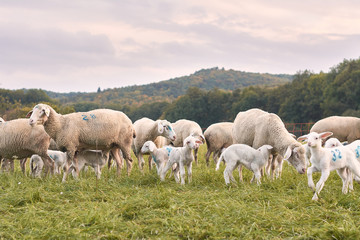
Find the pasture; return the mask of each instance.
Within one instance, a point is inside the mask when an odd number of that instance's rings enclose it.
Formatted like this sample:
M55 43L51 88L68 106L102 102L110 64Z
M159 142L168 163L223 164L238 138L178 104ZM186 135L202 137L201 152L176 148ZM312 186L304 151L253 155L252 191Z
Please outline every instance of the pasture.
M161 183L154 168L150 173L146 165L144 176L138 171L137 162L133 155L134 167L131 176L127 177L124 169L120 177L116 177L116 169L103 169L102 178L97 181L92 170L82 174L78 182L70 176L65 184L61 183L61 176L39 179L35 179L22 175L17 161L15 174L0 173L0 239L63 239L67 238L88 239L296 239L354 239L360 237L360 185L354 182L355 191L343 196L341 192L342 182L335 172L332 173L320 195L319 202L311 201L313 193L307 186L307 177L297 173L293 167L285 162L282 178L272 181L264 177L261 186L249 183L252 173L245 169L244 174L245 182L234 185L226 186L223 177L223 163L219 171L215 172L215 166L211 159L210 167L206 168L204 156L207 146L201 146L199 153L199 165L193 165L193 182L183 186L176 184L173 178ZM320 174L314 174L314 182L319 179ZM238 179L237 172L233 174Z

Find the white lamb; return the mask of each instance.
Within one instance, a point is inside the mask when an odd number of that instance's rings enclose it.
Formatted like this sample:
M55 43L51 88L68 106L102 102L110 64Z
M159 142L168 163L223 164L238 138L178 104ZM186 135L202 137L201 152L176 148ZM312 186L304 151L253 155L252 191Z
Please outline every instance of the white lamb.
M67 161L67 154L63 152L59 151L51 150L47 150L47 152L51 159L53 159L55 163L55 168L54 172L55 174L59 174L61 173L61 169L64 169L64 171L68 168L66 167ZM41 177L41 173L44 165L44 163L42 159L39 155L35 154L31 156L30 163L30 175L34 176L35 177Z
M179 176L180 171L181 184L185 184L185 166L187 167L188 173L188 180L190 184L192 177L192 163L194 159L192 152L192 150L198 149L203 142L191 135L185 138L183 143L183 147L174 147L170 154L169 159L167 163L161 172L160 177L161 181L164 181L166 172L176 163L178 165L174 171L174 176L177 183L180 181Z
M142 118L136 121L135 121L133 125L136 132L136 136L133 140L132 148L134 153L138 160L139 168L141 171L145 162L142 155L141 149L146 141L155 141L158 136L162 136L167 138L172 141L176 141L176 135L170 122L166 120L157 120L155 121L148 118ZM149 161L149 168L151 171L151 161Z
M77 155L79 171L81 171L85 166L89 166L93 168L95 172L97 179L100 179L101 175L101 171L103 167L107 162L109 157L109 151L93 150L84 150L86 151L79 152ZM69 171L73 170L72 173L73 177L76 178L75 166L71 165Z
M346 174L346 168L349 168L356 176L360 177L360 164L353 153L350 149L343 146L332 148L325 148L321 146L321 140L326 138L332 135L332 132L325 132L319 134L315 132L312 132L307 135L302 136L298 138L298 141L302 141L307 140L307 145L310 147L311 155L310 161L312 165L307 169L308 183L309 187L313 189L315 193L312 200L318 200L318 196L323 187L325 182L329 176L331 171L335 170L339 170L338 172L343 182L342 192L346 194L348 190L348 185L350 180L350 176ZM321 176L315 187L312 176L312 172L321 172Z
M216 166L216 170L218 170L222 160L226 163L226 167L224 171L224 177L226 184L230 184L230 180L235 183L236 183L232 173L238 165L243 165L247 168L254 172L254 176L252 180L252 182L255 176L258 186L261 182L261 170L267 163L273 147L269 145L264 145L257 149L255 149L247 145L243 144L234 144L230 146L222 153Z
M166 146L162 148L157 148L155 143L151 141L146 141L141 149L141 152L144 154L149 153L151 156L156 165L158 175L160 175L160 174L166 163L167 163L171 152L174 147L170 146Z

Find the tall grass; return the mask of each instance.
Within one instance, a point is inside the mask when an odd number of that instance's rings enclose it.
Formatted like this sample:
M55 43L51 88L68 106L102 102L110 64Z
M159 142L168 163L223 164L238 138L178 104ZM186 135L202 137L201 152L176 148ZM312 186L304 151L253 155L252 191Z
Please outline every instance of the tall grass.
M102 179L97 182L93 170L82 174L79 180L69 179L65 184L61 183L61 176L39 179L34 179L23 175L18 166L14 174L0 173L0 237L6 239L63 239L67 238L86 239L289 239L351 239L360 238L359 186L355 184L355 191L346 195L341 194L342 183L336 173L332 173L321 194L318 202L311 201L312 192L307 186L307 176L298 174L292 166L285 164L282 178L272 181L263 177L261 186L249 183L252 173L244 171L245 182L234 185L226 186L223 177L223 165L216 173L214 163L208 169L204 163L205 145L199 151L199 164L193 166L193 182L183 186L176 184L173 178L161 183L154 170L141 174L135 163L131 174L128 178L124 170L121 177L116 176L115 169L103 169ZM317 181L320 175L315 175Z

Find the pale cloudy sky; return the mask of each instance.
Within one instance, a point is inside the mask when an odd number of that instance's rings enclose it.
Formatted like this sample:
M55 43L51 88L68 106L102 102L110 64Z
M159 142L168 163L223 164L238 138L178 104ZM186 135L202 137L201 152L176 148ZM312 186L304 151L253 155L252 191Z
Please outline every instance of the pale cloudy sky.
M190 74L198 70L217 66L221 68L253 72L286 73L293 74L300 70L326 71L346 59L356 59L360 57L360 0L304 0L300 1L278 0L148 0L0 0L0 88L12 89L25 88L39 88L60 92L80 91L93 92L99 87L103 89L154 82Z

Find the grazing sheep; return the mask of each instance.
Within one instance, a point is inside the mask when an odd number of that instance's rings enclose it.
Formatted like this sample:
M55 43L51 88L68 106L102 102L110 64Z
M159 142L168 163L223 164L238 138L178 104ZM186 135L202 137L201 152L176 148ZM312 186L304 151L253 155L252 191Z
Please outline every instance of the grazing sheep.
M358 177L360 177L360 164L357 160L354 154L350 149L343 146L332 148L324 148L320 145L322 144L321 140L326 138L332 135L331 131L318 134L317 132L312 132L307 135L302 136L297 139L300 141L306 140L311 152L311 156L310 161L312 165L307 169L308 183L309 187L314 190L314 195L312 200L318 200L318 196L323 187L325 182L329 176L331 171L335 170L339 170L338 172L343 182L342 192L345 194L347 193L350 179L350 174L346 174L346 168L348 168ZM312 177L312 172L321 172L321 176L315 187Z
M172 124L174 130L176 134L176 140L171 142L172 145L176 147L182 147L185 139L186 138L191 135L197 138L204 143L205 143L205 138L203 134L202 130L198 123L189 120L183 119L181 119ZM194 153L196 165L198 163L197 159L198 157L197 155L198 149L194 149ZM167 145L171 144L168 140Z
M187 167L188 173L188 181L191 182L192 176L192 163L194 159L192 152L192 150L197 149L203 142L191 135L184 139L183 147L175 147L171 150L170 154L169 159L165 166L160 173L160 180L164 182L166 173L176 162L177 166L174 172L174 176L177 183L179 182L179 173L180 171L181 184L185 184L185 166Z
M230 180L235 183L236 182L232 174L236 167L242 165L254 172L254 176L251 182L255 177L259 186L261 182L261 170L267 163L273 147L269 145L264 145L257 149L255 149L247 145L243 144L234 144L230 146L222 153L216 166L216 170L219 170L220 162L223 161L226 163L226 167L224 171L224 177L226 184L230 184Z
M207 152L205 156L207 166L209 166L209 160L211 153L213 153L213 157L214 163L216 163L219 156L220 156L222 148L226 148L229 146L233 144L232 133L233 122L222 122L220 123L216 123L209 126L204 133L205 141L206 139L207 148Z
M297 142L286 129L284 124L276 114L269 113L258 109L251 109L244 112L239 112L234 121L233 131L232 129L234 143L245 144L253 147L254 148L258 148L263 145L270 145L273 147L272 152L275 158L279 153L286 160L292 164L299 173L304 174L306 169L305 150L301 144L302 143Z
M27 114L30 116L29 123L32 127L38 124L44 125L45 130L55 141L61 151L67 152L68 162L73 164L77 177L79 173L77 160L75 156L76 152L91 149L101 150L106 151L111 150L117 164L117 173L120 174L121 170L121 160L119 154L119 148L126 159L129 174L131 170L132 163L131 154L131 146L133 138L136 136L131 120L122 112L106 109L101 109L85 112L72 113L64 115L58 114L51 106L44 104L38 104ZM70 167L68 171L64 171L63 182L66 181L67 176L70 172Z
M10 166L13 165L12 160L16 158L17 159L21 159L21 169L25 175L25 167L26 159L34 154L37 154L42 157L45 161L46 173L49 169L53 170L54 165L54 161L48 156L47 151L48 147L50 143L50 137L45 131L43 126L37 126L31 127L28 123L28 119L18 119L9 121L0 124L0 159L5 158L7 159L4 164L8 161L10 161Z
M55 164L55 168L54 172L55 174L59 174L61 173L61 169L67 170L69 168L66 166L67 162L67 154L63 152L54 150L48 150L47 152L51 159L53 159L53 160ZM35 177L40 177L41 172L44 164L41 158L41 157L36 154L31 156L30 163L30 174Z
M151 141L146 141L141 149L141 151L144 155L146 153L150 153L151 156L156 165L158 175L160 175L161 172L168 160L171 152L173 148L172 146L167 146L162 148L158 148L155 143Z
M93 150L84 150L86 151L79 152L77 155L79 171L81 171L85 166L89 166L93 168L95 172L97 179L100 179L101 175L101 170L108 160L109 156L109 151ZM75 168L72 164L70 167L70 171L72 171L72 174L74 178L76 177L75 172L74 173Z
M318 121L314 124L310 130L310 132L331 132L333 133L333 137L338 139L341 142L347 141L350 143L358 139L360 139L360 118L353 117L335 116L331 116Z
M138 160L139 168L141 170L143 169L144 161L141 151L142 147L146 141L154 141L158 136L162 136L174 141L176 140L176 135L170 123L166 120L160 120L154 121L148 118L143 118L134 122L134 128L137 134L133 141L132 150L133 148L134 153ZM151 161L149 161L149 168L151 171Z

